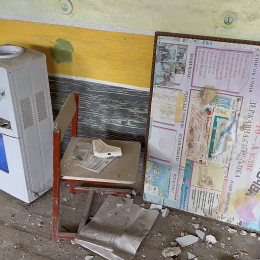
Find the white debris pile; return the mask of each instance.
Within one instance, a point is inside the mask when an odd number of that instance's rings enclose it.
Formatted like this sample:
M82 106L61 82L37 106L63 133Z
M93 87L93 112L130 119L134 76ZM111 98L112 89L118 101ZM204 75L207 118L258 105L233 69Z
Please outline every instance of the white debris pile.
M247 235L247 232L244 230L243 230L239 233L244 236L245 235Z
M202 228L205 232L199 229L201 225L197 224L192 224L192 225L196 230L195 232L197 236L193 235L188 235L184 232L181 232L180 237L177 237L175 242L170 242L171 246L166 248L162 251L162 255L167 259L171 259L169 258L175 257L181 254L181 248L179 247L189 247L198 242L200 238L203 241L205 237L206 228ZM210 234L206 236L206 242L211 246L217 243L216 237ZM199 260L197 256L190 252L187 252L187 255L188 259Z
M216 238L212 235L207 235L206 238L206 242L210 244L216 244L217 242Z
M116 205L118 207L122 207L124 205L124 201L121 199L119 200L118 201Z
M181 254L181 250L180 247L166 247L168 248L164 248L162 252L162 254L165 258L169 258L180 255Z
M156 210L161 211L162 214L161 215L162 219L163 218L167 217L170 212L171 211L167 208L163 208L163 206L161 205L152 203L150 206L150 210Z
M213 234L205 234L208 233L207 229L204 227L200 226L200 224L195 223L191 223L195 230L196 235L194 235L188 234L184 232L180 232L180 236L175 239L177 241L169 243L171 246L164 249L162 253L165 258L168 259L180 259L178 258L173 258L181 254L181 248L186 247L190 247L194 244L198 242L199 240L204 242L206 242L207 248L209 248L218 243L218 242L216 238ZM230 227L229 226L227 230L229 234L234 234L237 236L238 232L243 236L248 234L249 235L256 238L260 241L260 236L257 236L257 234L253 232L252 233L248 233L244 230L240 231ZM236 257L240 257L244 258L249 255L248 254L247 252L241 251L236 253L232 256ZM197 256L190 252L185 251L187 252L187 259L200 260ZM221 248L227 250L228 245L224 244L225 243L220 243ZM230 241L232 237L228 236L225 238ZM196 218L192 218L192 220L196 220Z
M195 255L189 252L187 252L188 258L189 259L195 259L197 257Z
M192 225L195 229L199 229L200 225L198 224L192 224Z
M135 190L131 190L133 191L131 192L133 196L136 196L137 194Z
M199 238L195 236L191 235L187 235L185 236L176 238L177 243L182 247L190 246L191 245L197 242L198 242L198 240Z
M248 253L241 251L242 252L237 252L233 255L235 258L239 257L243 257L248 256Z
M154 204L152 203L150 206L150 210L157 210L161 211L162 209L162 205Z
M206 233L200 230L196 230L196 233L198 237L202 240L204 239L205 234Z
M126 194L126 198L131 199L131 195L130 194Z
M162 218L164 218L168 216L169 212L170 212L168 208L165 208L161 210L162 216Z
M230 234L237 233L237 230L235 229L229 228L228 231Z
M150 206L150 209L155 210L162 210L162 205L152 203Z
M70 198L68 197L64 197L63 199L62 197L62 202L68 202Z
M95 256L91 255L87 255L85 258L85 260L90 260Z
M176 242L171 242L170 245L171 243L171 247L177 247L178 243Z

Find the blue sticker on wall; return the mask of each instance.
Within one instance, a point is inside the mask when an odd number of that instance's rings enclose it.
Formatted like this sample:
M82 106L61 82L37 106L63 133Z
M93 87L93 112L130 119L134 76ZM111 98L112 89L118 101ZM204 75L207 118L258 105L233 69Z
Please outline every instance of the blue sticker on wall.
M4 135L0 134L0 169L5 172L8 173L9 173L9 171L7 161L5 149L4 145L3 136Z

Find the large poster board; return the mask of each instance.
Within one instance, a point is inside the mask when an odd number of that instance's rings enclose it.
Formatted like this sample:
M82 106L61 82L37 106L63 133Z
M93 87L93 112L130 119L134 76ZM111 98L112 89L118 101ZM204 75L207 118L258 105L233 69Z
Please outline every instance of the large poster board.
M260 137L260 68L259 60L260 54L259 46L254 43L245 43L206 38L194 36L176 35L156 33L152 75L147 142L145 161L144 188L144 200L179 209L203 216L208 217L258 231L260 230L260 159L259 155Z

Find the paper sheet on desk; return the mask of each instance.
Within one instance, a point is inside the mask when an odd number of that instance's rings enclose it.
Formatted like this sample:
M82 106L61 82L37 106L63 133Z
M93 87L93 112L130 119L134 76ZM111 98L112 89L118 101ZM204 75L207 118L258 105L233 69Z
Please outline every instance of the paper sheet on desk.
M75 242L108 259L113 260L117 260L122 259L129 260L133 258L142 241L153 225L159 213L157 211L144 209L133 203L132 199L121 198L110 195L103 204L91 221L80 231L75 240ZM122 206L117 206L118 202L121 202Z
M79 166L92 171L99 173L115 158L100 158L95 156L91 154L89 154L85 161L78 161L77 164Z
M75 158L83 158L83 160L78 160L76 164L77 165L86 169L99 173L116 157L106 158L101 158L94 156L93 148L91 144L82 142L81 142L79 143L78 143L74 150L73 155L74 153Z

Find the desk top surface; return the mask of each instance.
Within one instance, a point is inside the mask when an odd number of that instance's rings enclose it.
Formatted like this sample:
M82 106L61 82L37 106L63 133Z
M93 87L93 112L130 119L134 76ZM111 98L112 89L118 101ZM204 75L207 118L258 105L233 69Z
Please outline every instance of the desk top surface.
M76 137L72 137L64 155L61 161L60 168L62 180L63 179L88 181L93 182L103 182L125 184L131 184L135 183L137 176L137 172L140 155L141 144L137 142L130 141L108 140L102 140L109 145L120 147L122 150L122 156L116 158L107 166L99 173L97 173L76 165L73 158L73 152L78 142L85 142L92 143L92 139L88 138Z

